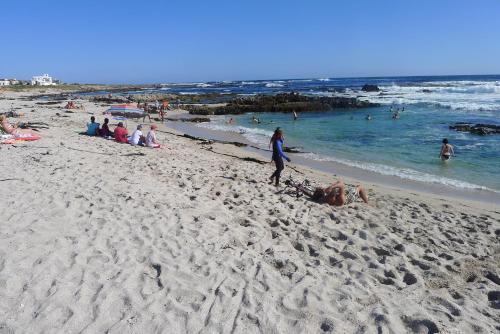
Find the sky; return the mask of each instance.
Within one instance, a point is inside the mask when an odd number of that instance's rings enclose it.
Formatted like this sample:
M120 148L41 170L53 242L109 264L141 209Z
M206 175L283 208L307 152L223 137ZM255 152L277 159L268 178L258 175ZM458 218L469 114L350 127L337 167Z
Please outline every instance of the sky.
M1 2L2 28L0 32L0 77L15 77L23 80L45 72L67 83L152 83L297 78L474 74L500 74L500 0L494 0L310 0L296 1L292 0L172 1L148 0L137 1L121 0L21 0Z

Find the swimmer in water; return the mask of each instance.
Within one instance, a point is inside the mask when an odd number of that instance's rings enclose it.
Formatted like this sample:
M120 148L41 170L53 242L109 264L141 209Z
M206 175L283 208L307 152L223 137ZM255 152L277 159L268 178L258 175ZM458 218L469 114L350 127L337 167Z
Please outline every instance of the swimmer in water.
M366 120L371 120L372 118L370 114L369 113L366 117Z
M447 138L444 138L442 142L442 145L441 150L439 156L440 157L442 161L446 161L450 160L451 156L454 156L454 150L452 145L450 144L449 143Z

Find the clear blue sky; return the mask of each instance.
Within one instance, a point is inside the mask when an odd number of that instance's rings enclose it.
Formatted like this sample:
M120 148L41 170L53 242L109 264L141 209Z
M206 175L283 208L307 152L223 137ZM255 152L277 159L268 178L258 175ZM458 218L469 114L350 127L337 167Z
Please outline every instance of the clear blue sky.
M136 1L118 0L27 0L22 1L1 1L2 27L0 34L0 77L30 78L34 74L48 73L66 82L105 83L141 83L283 78L455 74L500 74L500 0L343 0L296 0L169 1L149 0Z

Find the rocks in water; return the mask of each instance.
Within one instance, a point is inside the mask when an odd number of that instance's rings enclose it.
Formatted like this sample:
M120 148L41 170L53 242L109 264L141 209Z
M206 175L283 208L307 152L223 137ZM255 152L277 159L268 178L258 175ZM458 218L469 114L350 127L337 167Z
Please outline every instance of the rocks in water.
M467 132L479 135L500 134L500 125L488 124L481 124L461 123L457 123L449 126L450 129L462 132Z
M192 114L201 115L213 115L240 114L252 112L277 112L290 113L294 111L299 112L322 111L327 111L336 108L360 108L378 106L379 104L372 103L355 98L343 97L314 97L301 95L293 92L274 95L259 95L251 97L239 98L233 99L226 104L216 105L193 105L184 107Z
M361 90L365 92L379 92L380 90L380 88L376 85L364 84Z
M425 93L432 93L432 90L428 89L423 89L422 92Z
M299 149L295 147L284 147L283 150L284 152L289 153L306 153L304 152L303 152Z
M198 123L209 122L211 121L210 118L206 117L183 117L171 118L167 117L166 120L171 121L190 122Z

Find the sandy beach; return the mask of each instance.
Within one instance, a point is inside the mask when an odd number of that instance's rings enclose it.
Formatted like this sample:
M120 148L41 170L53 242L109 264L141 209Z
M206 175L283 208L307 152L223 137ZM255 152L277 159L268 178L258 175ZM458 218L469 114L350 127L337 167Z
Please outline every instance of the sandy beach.
M500 207L494 203L460 200L362 182L369 190L370 206L360 202L337 209L289 194L285 188L277 189L266 182L275 166L242 159L248 157L265 161L260 155L220 143L205 144L172 134L173 130L160 125L159 138L168 148L159 150L137 147L79 134L92 114L102 123L104 106L83 100L77 101L86 108L68 113L62 108L66 101L49 105L30 99L28 93L0 92L0 111L7 111L12 106L24 117L8 119L13 122L47 122L50 128L40 130L41 140L0 146L0 333L498 333L500 329ZM327 185L334 180L331 175L296 165L292 175L299 180L308 179L317 185ZM130 133L137 123L129 120L127 124ZM345 179L348 184L357 184L355 179Z

